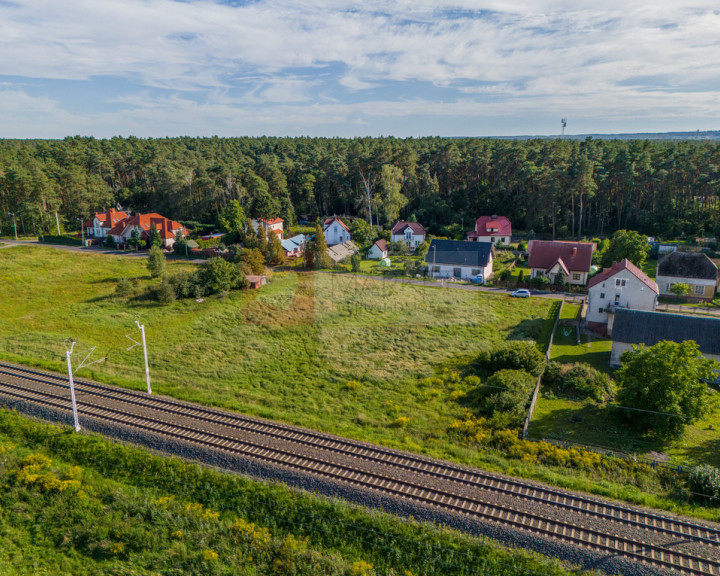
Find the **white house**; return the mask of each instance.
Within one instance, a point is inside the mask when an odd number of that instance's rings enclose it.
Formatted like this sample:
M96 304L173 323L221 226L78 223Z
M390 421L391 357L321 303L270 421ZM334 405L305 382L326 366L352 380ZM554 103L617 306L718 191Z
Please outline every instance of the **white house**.
M83 226L86 230L87 237L102 238L107 237L108 231L124 219L128 218L128 214L123 211L118 211L112 208L104 212L95 213L93 219L83 223Z
M405 244L410 250L415 250L425 239L425 231L422 225L416 222L399 221L391 227L391 241L393 242Z
M590 279L588 286L588 304L586 316L586 327L603 333L612 334L614 314L617 308L622 308L649 311L655 311L659 290L657 284L637 267L625 258L623 261L615 263Z
M689 340L693 340L698 344L701 354L708 359L720 361L720 319L700 316L688 316L677 314L621 309L617 309L612 335L611 366L619 366L622 353L636 345L652 346L664 340L680 343Z
M375 259L380 260L388 256L388 248L387 243L385 239L378 239L372 246L368 252L367 259Z
M489 242L496 245L503 246L507 246L511 243L512 230L510 220L504 216L493 215L491 216L482 216L477 219L474 230L467 234L467 241L484 242Z
M281 240L282 247L285 252L285 256L291 258L299 257L303 255L306 242L307 242L307 236L300 234L288 239Z
M494 245L486 242L473 242L433 239L424 261L428 263L429 275L434 278L453 278L457 279L487 281L492 275L494 251Z
M179 223L166 218L156 213L138 214L134 216L126 218L117 223L113 228L108 231L108 235L112 236L117 244L127 244L132 236L133 230L139 230L142 240L146 241L149 240L152 227L156 228L160 235L162 246L169 249L173 246L177 235L180 234L184 237L188 236L188 231Z
M327 245L330 246L343 243L352 240L350 231L346 225L337 217L333 216L333 217L326 219L323 225L323 230Z
M251 222L254 231L257 233L258 227L261 224L265 229L266 233L273 232L278 235L279 239L282 239L283 235L283 226L284 220L281 218L275 218L273 219L252 219Z
M531 277L547 276L553 283L558 272L562 270L567 282L574 285L583 285L587 283L592 260L592 254L596 247L596 243L556 241L547 241L531 240L528 244L528 265L531 269Z
M676 284L683 283L689 286L688 300L697 301L709 301L713 299L718 285L718 268L708 256L702 253L680 252L672 252L660 258L657 265L656 280L662 296L672 296L671 288Z

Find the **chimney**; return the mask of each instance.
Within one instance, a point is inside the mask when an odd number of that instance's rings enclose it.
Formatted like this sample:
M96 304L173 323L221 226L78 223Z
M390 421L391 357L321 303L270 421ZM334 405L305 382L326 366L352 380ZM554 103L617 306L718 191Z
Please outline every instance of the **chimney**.
M577 246L573 247L572 253L572 257L576 257L577 255L577 247L575 247Z

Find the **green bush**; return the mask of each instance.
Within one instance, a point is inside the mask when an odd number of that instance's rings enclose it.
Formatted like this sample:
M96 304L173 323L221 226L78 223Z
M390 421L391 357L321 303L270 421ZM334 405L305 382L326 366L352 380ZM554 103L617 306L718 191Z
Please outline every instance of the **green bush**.
M538 350L536 346L533 342L525 341L517 341L508 344L491 352L484 351L475 359L475 366L479 369L487 374L492 374L500 370L508 369L511 370L523 370L535 376L539 376L542 372L545 366L544 357Z
M59 236L55 235L43 235L38 237L39 242L44 243L52 244L69 245L73 245L82 246L82 239L71 235L63 235Z
M613 380L606 374L585 363L563 364L552 362L547 366L543 376L543 384L559 394L581 399L590 398L598 402L606 401L612 398L615 392L615 386Z
M488 378L485 384L482 384L469 393L468 398L470 402L474 404L481 413L492 417L494 425L499 428L521 425L525 416L527 406L535 384L536 377L523 370L504 369L497 372Z
M246 282L240 265L232 263L220 257L216 257L210 259L199 268L198 273L198 283L202 286L203 290L206 294L213 294L227 291L245 286Z
M712 500L711 505L720 506L720 469L709 465L700 465L693 468L690 472L688 479L688 485L695 498L701 500Z
M119 279L116 286L115 295L121 297L127 297L131 295L133 291L133 286L129 279L124 277Z
M180 299L189 298L198 298L204 295L203 289L198 280L197 274L189 272L180 272L167 277L167 281L173 288L176 298Z

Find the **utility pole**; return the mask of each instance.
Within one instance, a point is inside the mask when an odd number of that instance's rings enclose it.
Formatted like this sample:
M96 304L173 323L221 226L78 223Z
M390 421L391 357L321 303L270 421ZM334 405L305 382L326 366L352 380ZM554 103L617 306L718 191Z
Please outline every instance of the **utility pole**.
M75 343L73 340L70 350L66 351L66 357L70 390L74 424L75 431L80 433L81 427L79 423L75 392L71 361L71 357Z
M144 364L146 377L147 393L152 394L150 379L149 367L145 333L145 326L140 324L139 321L134 321L140 330L141 334L141 342L136 341L129 335L125 335L129 340L134 343L133 346L128 347L127 350L128 351L139 345L142 345L144 354Z
M57 235L60 236L61 234L60 230L58 214L56 210L55 213L56 222L57 230Z
M76 219L80 222L81 226L82 243L83 247L85 246L84 233L84 229L83 222L82 218L78 218Z
M436 246L432 246L433 250L433 265L432 278L435 279L435 272L436 252Z

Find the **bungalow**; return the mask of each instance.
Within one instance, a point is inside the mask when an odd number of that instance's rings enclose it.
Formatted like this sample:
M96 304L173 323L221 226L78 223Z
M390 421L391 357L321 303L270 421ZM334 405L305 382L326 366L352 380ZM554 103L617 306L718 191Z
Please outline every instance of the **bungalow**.
M278 235L280 239L282 239L283 233L283 226L284 220L280 217L272 219L252 219L251 222L254 231L257 233L258 226L262 225L267 233L271 232L271 231Z
M586 318L586 326L590 329L609 334L612 333L615 309L621 308L650 311L655 311L659 291L657 284L626 258L622 261L615 263L590 279L588 286L588 304Z
M351 241L347 241L345 242L328 247L328 253L333 262L337 263L353 255L359 251L358 247Z
M353 240L349 229L340 219L335 216L326 219L323 225L323 230L327 245L331 246Z
M156 228L160 235L162 246L169 249L173 246L176 237L178 233L184 237L188 235L188 231L179 223L166 218L156 213L138 214L134 216L123 219L108 231L108 235L113 237L114 241L118 244L127 244L131 237L134 229L140 230L141 238L145 241L149 240L152 227Z
M471 242L433 239L424 261L428 263L430 275L435 278L477 279L482 282L487 281L492 275L494 251L494 245L488 242Z
M467 234L467 240L477 242L488 242L497 245L509 246L511 240L512 230L510 220L504 216L493 215L491 216L482 216L477 219L474 230Z
M720 319L716 318L634 310L620 308L616 310L612 337L611 366L619 366L622 353L636 345L652 346L664 340L680 343L689 340L694 340L698 345L703 356L720 362Z
M95 213L93 219L83 223L83 226L86 230L86 235L91 238L105 238L109 230L125 218L128 218L128 214L123 211L118 211L112 208L104 212Z
M557 273L562 270L569 284L578 285L586 285L592 261L592 254L596 247L596 243L556 241L547 241L531 240L528 245L528 265L531 269L531 278L544 275L549 277L550 281L554 283Z
M285 256L289 258L294 258L302 256L304 252L305 245L307 241L307 236L300 234L291 238L280 241L285 254Z
M657 265L656 279L662 296L673 295L671 289L675 284L682 283L689 285L688 301L709 301L713 299L717 288L718 280L718 267L704 253L672 252L660 258Z
M385 239L378 239L372 246L368 252L367 258L371 259L375 259L380 260L388 257L388 248L387 243Z
M407 222L402 220L395 223L391 229L391 241L404 244L411 250L415 250L425 239L425 231L423 226L416 222Z

